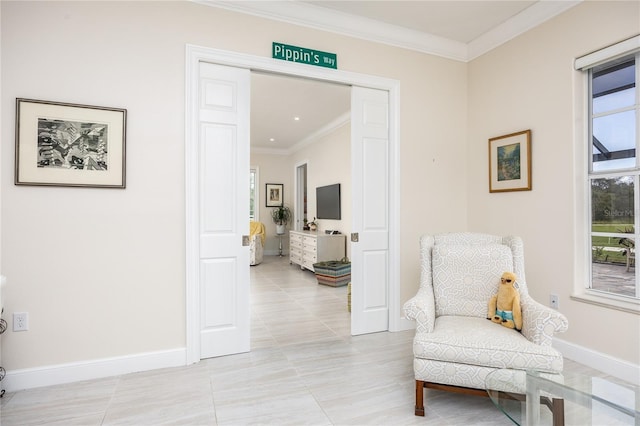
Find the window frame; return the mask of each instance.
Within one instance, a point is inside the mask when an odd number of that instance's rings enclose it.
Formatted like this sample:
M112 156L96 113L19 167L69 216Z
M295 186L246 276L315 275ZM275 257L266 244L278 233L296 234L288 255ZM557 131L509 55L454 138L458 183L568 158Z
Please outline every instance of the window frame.
M594 234L592 226L592 180L597 179L624 176L634 176L634 234L622 234L610 233L616 236L630 236L640 243L640 95L640 36L636 36L624 41L576 59L575 64L577 75L575 87L576 110L576 149L578 173L577 188L583 188L576 193L576 233L575 284L571 299L618 310L640 314L640 270L635 268L636 296L626 296L592 288L592 238ZM594 118L602 114L592 114L592 71L595 67L632 54L635 54L635 103L633 107L635 111L636 141L635 166L601 171L593 171L593 150L592 127Z
M251 186L251 177L252 173L255 176L254 181L253 201L253 205L254 211L252 216L251 207L251 187L249 187L250 204L249 205L249 220L258 222L260 219L260 197L259 186L260 188L259 179L259 167L255 166L250 166L250 172L249 183Z

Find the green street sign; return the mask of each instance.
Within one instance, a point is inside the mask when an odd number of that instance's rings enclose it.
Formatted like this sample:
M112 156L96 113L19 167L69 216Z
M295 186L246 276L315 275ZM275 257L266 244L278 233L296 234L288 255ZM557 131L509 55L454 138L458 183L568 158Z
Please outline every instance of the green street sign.
M272 58L293 62L302 63L310 65L319 66L328 68L337 69L337 56L336 54L295 46L285 44L276 42L272 42Z

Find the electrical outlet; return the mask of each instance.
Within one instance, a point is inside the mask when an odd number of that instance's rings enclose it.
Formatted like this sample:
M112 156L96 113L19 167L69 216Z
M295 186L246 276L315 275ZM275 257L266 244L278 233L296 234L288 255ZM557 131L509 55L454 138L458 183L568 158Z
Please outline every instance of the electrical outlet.
M13 314L13 332L22 331L26 331L29 329L28 312L17 312Z
M550 297L550 307L554 309L558 309L559 307L559 303L558 296L554 294L551 294Z

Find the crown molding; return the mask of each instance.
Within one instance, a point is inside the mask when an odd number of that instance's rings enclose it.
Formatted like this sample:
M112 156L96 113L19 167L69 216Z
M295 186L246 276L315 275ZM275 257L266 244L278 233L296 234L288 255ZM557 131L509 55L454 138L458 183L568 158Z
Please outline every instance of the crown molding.
M547 1L543 0L536 3L521 12L505 22L478 37L467 45L468 50L467 61L470 61L492 50L516 37L553 18L583 2L585 0Z
M306 3L291 1L236 1L192 0L196 3L260 17L321 30L416 51L463 62L468 62L484 54L552 18L583 2L585 0L541 0L515 16L467 44L426 33L357 16Z
M467 51L466 44L429 34L349 14L310 4L291 1L233 1L193 0L197 3L255 16L326 31L352 37L422 52L460 61L466 61Z
M251 148L252 153L288 156L316 142L322 138L330 134L346 124L350 123L351 117L351 112L348 111L309 135L289 148L280 149L278 148L272 148L256 146Z
M290 153L296 152L307 146L312 144L316 142L322 138L334 132L346 124L350 123L351 117L351 111L348 111L327 124L316 131L312 133L296 144L289 149Z
M251 149L251 153L254 154L260 154L275 155L286 156L290 155L290 153L288 149L271 148L261 147L253 147L252 145Z

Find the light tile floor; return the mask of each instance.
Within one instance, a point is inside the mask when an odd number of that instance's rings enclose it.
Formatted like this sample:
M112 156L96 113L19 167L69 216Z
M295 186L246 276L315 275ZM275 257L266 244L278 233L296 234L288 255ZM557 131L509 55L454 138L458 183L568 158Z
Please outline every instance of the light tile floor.
M288 263L287 257L265 256L264 262L251 268L252 352L210 359L189 366L157 370L83 382L26 390L7 394L1 399L0 425L238 425L261 424L288 425L508 425L512 423L496 409L488 398L460 395L426 389L426 417L414 417L414 386L411 346L413 332L381 333L352 337L350 333L350 315L347 309L347 288L318 285L313 274ZM568 368L585 368L567 360Z

